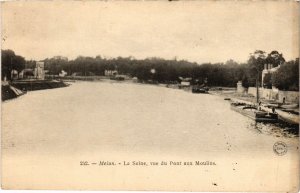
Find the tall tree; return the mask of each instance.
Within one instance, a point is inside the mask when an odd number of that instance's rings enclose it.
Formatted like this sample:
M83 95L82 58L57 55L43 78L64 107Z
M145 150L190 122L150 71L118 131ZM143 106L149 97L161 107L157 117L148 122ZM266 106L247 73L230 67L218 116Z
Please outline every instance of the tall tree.
M12 63L14 61L12 61L15 56L15 55L14 51L10 50L1 50L1 66L2 78L3 80L5 76L8 80L11 80L11 72L13 68Z
M256 82L255 84L257 88L257 101L255 102L259 102L259 93L258 91L259 83L262 81L260 80L262 71L264 69L264 65L266 62L266 52L265 52L261 50L256 50L254 53L250 54L250 58L249 58L248 62L250 69L250 71L249 71L256 80L255 82Z
M26 62L24 57L17 55L13 58L12 68L18 72L18 77L19 75L19 73L25 68L25 64Z
M266 62L270 64L273 64L273 67L277 67L277 66L282 64L286 61L285 60L282 54L281 54L277 51L275 50L271 52L267 55L266 60Z
M273 85L281 90L299 91L299 58L298 58L295 60L287 62L280 67L272 76L272 83Z
M17 55L11 50L1 50L1 58L2 56L1 62L1 66L2 78L3 80L5 76L8 80L11 80L11 76L12 70L16 70L18 73L19 74L25 67L25 62L26 62L24 57Z

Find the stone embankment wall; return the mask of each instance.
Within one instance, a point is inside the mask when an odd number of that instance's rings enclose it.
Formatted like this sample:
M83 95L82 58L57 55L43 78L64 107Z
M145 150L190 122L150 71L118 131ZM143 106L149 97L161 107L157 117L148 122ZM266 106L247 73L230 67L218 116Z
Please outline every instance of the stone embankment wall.
M271 100L275 100L279 102L283 102L285 99L285 102L295 103L299 103L299 92L295 91L284 91L269 89L259 88L259 96L262 98ZM256 87L249 87L248 90L248 94L250 94L256 97L256 92L257 94Z

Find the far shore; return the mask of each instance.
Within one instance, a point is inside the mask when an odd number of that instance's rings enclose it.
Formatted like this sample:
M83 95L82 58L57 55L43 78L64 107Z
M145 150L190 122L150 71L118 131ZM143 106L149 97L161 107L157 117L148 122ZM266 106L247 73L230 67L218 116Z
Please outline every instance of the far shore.
M70 76L62 77L54 76L50 77L50 76L46 78L48 79L61 80L65 82L86 81L99 81L120 82L125 82L145 84L154 85L170 88L178 89L182 89L187 91L191 91L192 86L186 86L180 85L180 83L179 82L175 83L176 82L163 83L155 82L150 80L148 81L144 81L136 79L129 77L125 77L125 79L120 81L121 80L114 80L110 78L112 77L106 76ZM234 99L241 100L255 104L257 103L256 99L253 95L249 94L246 92L242 93L238 93L235 87L212 86L211 86L208 93L221 96L225 98L229 98ZM260 97L259 101L263 103L270 103L268 102L276 103L276 101L274 100L268 100Z
M127 76L122 76L125 78L122 80L117 80L112 78L114 77L106 76L97 76L99 75L91 76L70 76L60 77L57 75L47 75L45 79L45 80L32 79L28 80L24 79L16 80L11 82L12 86L15 83L22 83L24 84L29 83L31 84L37 82L47 82L52 80L56 82L58 82L56 81L62 82L89 81L98 81L117 82L121 82L119 83L125 82L154 85L170 88L178 89L182 89L187 91L191 91L192 85L188 86L181 85L180 83L176 81L172 81L164 83L161 83L150 80L146 81L136 79L138 78L134 78ZM221 96L225 98L230 98L234 99L243 100L247 102L256 103L257 103L256 99L257 98L252 95L245 92L243 93L238 93L235 87L210 86L209 93L212 94ZM260 102L265 103L270 103L268 102L276 103L276 101L272 100L268 100L263 98L259 98Z

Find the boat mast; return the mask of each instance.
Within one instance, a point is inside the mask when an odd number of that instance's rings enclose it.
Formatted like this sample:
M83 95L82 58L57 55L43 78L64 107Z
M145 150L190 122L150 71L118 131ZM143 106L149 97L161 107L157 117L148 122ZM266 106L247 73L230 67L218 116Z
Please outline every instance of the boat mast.
M258 81L259 73L257 74L256 83L256 102L259 103L259 92Z

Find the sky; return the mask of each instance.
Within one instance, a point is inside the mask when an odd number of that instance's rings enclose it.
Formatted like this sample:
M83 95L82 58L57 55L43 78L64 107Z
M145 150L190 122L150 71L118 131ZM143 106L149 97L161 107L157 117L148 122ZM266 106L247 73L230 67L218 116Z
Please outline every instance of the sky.
M56 56L65 56L71 59L81 56L95 56L100 55L107 58L120 56L125 57L132 56L138 59L150 57L159 57L167 59L183 59L193 62L201 63L210 62L225 62L230 59L240 62L246 62L250 54L259 49L268 52L275 50L279 51L288 60L299 57L299 3L292 1L188 1L66 1L20 1L2 3L1 20L2 49L12 49L17 54L23 56L27 59L40 60Z

